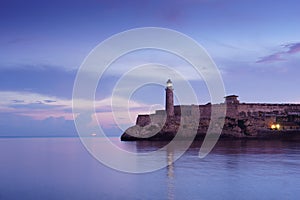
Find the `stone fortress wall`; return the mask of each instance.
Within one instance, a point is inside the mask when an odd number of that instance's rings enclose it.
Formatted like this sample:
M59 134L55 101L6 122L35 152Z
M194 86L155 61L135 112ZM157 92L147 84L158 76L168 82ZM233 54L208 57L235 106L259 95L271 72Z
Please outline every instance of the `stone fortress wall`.
M229 96L225 97L225 103L227 108L226 115L227 123L229 119L230 121L235 120L237 124L239 120L249 121L253 127L259 128L263 128L267 129L271 127L271 125L277 123L279 120L281 123L286 122L300 122L300 104L282 104L260 103L240 103L238 100L238 96L234 95ZM218 109L218 106L225 106L222 104L216 104L212 105L210 103L203 105L178 105L174 106L174 115L172 119L180 121L180 117L183 119L188 120L188 118L192 118L197 117L201 119L199 120L209 119L211 115L211 107L214 106ZM155 114L145 115L139 115L136 123L137 125L144 126L151 123L158 124L165 124L167 117L166 110L157 110ZM295 124L292 126L298 126Z
M214 131L222 130L221 136L225 137L244 138L250 137L254 138L265 137L276 137L280 132L282 136L287 133L296 132L299 137L300 127L300 104L282 104L260 103L240 103L237 95L230 95L225 97L225 103L215 104L208 103L204 105L173 105L173 91L172 82L168 79L166 90L166 104L165 110L157 110L154 114L144 115L138 115L136 125L127 129L122 137L125 140L134 140L137 138L153 137L157 139L172 139L181 127L184 131L180 133L180 137L191 137L195 130L197 131L197 137L203 137L207 132L208 128L212 125L210 134ZM217 121L211 121L212 114L216 117ZM220 114L224 109L226 105L226 113Z
M263 129L265 130L270 129L275 126L277 130L300 129L300 104L282 104L260 103L240 103L237 95L230 95L225 97L225 102L220 104L214 104L208 103L204 105L178 105L174 106L173 101L173 91L172 82L168 79L166 90L166 110L157 110L155 114L145 115L139 115L137 119L136 124L142 127L151 124L156 124L167 129L170 127L178 127L180 123L184 123L188 126L195 125L196 118L199 132L205 132L209 125L211 116L212 106L218 117L223 115L218 115L219 110L220 112L226 105L225 125L222 127L224 132L236 132L250 135L259 132L257 131Z

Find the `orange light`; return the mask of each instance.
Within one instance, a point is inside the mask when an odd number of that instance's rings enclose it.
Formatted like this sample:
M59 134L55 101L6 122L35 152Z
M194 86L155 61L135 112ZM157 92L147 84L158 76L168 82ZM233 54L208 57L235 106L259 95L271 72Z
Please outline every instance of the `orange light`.
M276 128L276 130L280 129L280 124L272 124L271 127L271 129L275 130Z
M271 129L275 129L276 127L273 123L271 126Z

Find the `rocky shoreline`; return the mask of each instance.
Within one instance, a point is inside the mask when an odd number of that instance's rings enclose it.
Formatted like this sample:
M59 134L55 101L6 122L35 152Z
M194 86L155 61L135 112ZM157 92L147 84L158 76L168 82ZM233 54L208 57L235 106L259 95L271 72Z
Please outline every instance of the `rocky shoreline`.
M177 135L176 139L181 140L187 140L192 138L194 140L203 140L206 135L207 129L203 129L194 130L186 128L179 129L179 127L174 128L171 130L170 126L164 126L162 127L158 124L148 124L150 125L142 126L136 125L127 129L121 136L121 141L168 141L173 140L176 135ZM273 130L263 129L254 131L250 134L246 132L242 132L242 130L234 127L230 129L223 128L219 139L223 139L228 140L228 139L237 140L281 140L300 141L300 130Z

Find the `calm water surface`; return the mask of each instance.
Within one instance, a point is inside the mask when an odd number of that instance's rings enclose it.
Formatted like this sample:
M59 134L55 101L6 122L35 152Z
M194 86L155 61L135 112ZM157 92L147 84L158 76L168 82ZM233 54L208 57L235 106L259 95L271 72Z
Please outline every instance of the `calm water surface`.
M101 164L86 151L78 138L1 138L0 143L0 199L6 200L13 199L70 199L74 200L81 199L300 199L300 148L299 143L293 142L269 141L225 141L219 142L212 152L205 159L198 159L198 153L201 143L195 143L179 160L165 168L155 172L143 174L131 174L115 171ZM127 150L145 152L154 150L164 145L164 143L156 142L119 142L119 138L112 138L112 141ZM168 159L172 159L173 152L181 149L169 149L164 156ZM101 139L95 137L95 141L101 145Z

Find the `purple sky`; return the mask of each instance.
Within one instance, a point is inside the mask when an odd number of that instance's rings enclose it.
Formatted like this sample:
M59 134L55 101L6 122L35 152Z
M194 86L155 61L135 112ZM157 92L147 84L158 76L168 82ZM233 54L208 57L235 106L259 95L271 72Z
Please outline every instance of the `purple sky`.
M141 1L137 0L126 2L120 0L104 1L99 0L87 1L20 1L8 0L0 2L0 136L76 135L73 123L71 99L73 84L78 68L91 50L102 41L114 34L133 28L151 26L169 28L179 31L193 38L206 49L220 70L223 78L227 94L237 94L243 102L300 102L300 93L298 92L300 68L300 28L299 24L300 14L300 2L296 0L261 1L257 0L195 0ZM123 132L116 129L112 121L110 105L111 92L123 71L113 69L102 78L96 95L97 99L97 109L101 125L108 130L110 135L119 135ZM137 113L155 110L164 104L164 87L150 86L139 90L133 95L131 103L133 121ZM180 62L170 56L158 52L144 51L119 61L114 65L127 66L139 64L151 61L161 62L180 69ZM210 101L204 82L193 78L191 74L190 82L197 92L200 104ZM118 98L120 105L127 104L126 99ZM128 126L132 123L124 120L123 124Z

